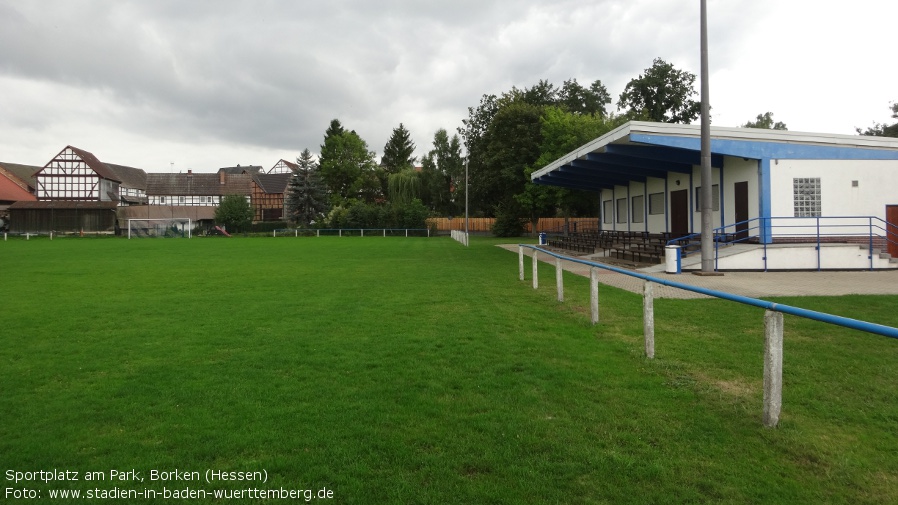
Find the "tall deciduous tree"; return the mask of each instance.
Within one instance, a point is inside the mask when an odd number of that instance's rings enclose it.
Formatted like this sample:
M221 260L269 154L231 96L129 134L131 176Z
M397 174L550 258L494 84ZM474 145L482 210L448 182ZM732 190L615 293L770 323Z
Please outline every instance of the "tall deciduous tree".
M374 151L368 151L368 144L354 131L346 131L335 119L326 133L319 160L320 174L330 193L331 205L338 206L359 198L369 201L375 201L382 198L382 187L378 177Z
M694 88L696 78L695 74L674 68L672 64L666 62L660 58L653 60L653 66L645 70L645 73L630 81L621 95L618 103L619 109L626 109L629 118L660 122L689 124L700 116L701 103L691 98L697 94Z
M627 119L622 116L606 116L579 114L557 107L547 107L544 112L540 122L542 141L540 147L540 155L533 165L526 169L527 183L523 192L516 195L516 199L526 212L534 229L539 218L548 215L555 215L557 210L566 218L580 215L585 216L593 215L598 211L595 192L537 185L529 181L530 174L579 147L623 124Z
M757 115L756 121L750 121L740 126L742 127L747 128L782 130L788 130L784 122L774 122L772 112L765 112L767 113Z
M857 133L860 135L875 136L898 137L898 123L896 123L889 125L882 123L874 123L874 126L863 130L856 128ZM892 113L891 116L894 119L898 119L898 102L896 102L891 104L890 109Z
M294 170L288 183L287 195L285 204L288 220L302 226L308 226L321 220L328 210L328 204L326 192L318 173L318 165L314 160L310 151L305 148L297 159L297 169Z
M459 214L464 203L464 159L461 153L460 141L458 135L454 135L450 139L446 130L441 128L434 134L433 149L422 158L422 185L421 198L423 203L432 211L440 215L453 216Z
M563 106L568 111L575 114L592 114L603 116L607 115L606 105L611 103L611 97L606 88L599 80L594 81L589 88L585 88L578 83L576 79L570 79L565 81L558 95L558 105Z

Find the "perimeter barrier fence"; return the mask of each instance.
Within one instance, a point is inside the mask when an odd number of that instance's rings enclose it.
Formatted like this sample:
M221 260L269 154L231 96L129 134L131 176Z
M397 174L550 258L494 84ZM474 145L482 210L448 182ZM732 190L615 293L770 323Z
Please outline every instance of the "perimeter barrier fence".
M783 335L783 313L870 333L898 339L898 328L853 319L700 287L651 276L591 261L561 255L533 245L518 244L520 281L525 281L524 249L532 249L532 281L534 290L538 288L538 255L544 254L555 259L557 298L559 302L564 302L563 260L590 266L590 308L592 324L599 324L598 270L602 269L644 280L643 291L643 321L645 353L648 358L654 358L655 350L653 285L658 284L765 309L764 323L765 331L763 397L763 422L766 427L774 427L778 424L782 403Z

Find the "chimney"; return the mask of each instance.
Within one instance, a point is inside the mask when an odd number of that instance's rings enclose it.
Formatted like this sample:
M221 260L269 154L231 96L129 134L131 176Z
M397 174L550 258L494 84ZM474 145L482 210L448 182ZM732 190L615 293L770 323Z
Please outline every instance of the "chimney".
M220 185L224 185L225 183L225 175L226 175L224 171L219 171L219 177Z
M192 170L190 169L188 169L187 173L188 175L192 175Z

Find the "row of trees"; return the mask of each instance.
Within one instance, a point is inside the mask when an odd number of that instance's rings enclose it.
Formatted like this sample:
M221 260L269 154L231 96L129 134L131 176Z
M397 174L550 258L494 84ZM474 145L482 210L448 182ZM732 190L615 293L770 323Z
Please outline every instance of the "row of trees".
M301 227L325 223L329 226L423 226L426 215L457 216L464 212L465 193L464 174L467 161L470 177L470 209L473 216L497 217L496 234L519 235L527 219L534 221L543 216L598 216L598 202L593 193L531 184L530 174L587 142L631 120L690 124L699 117L700 107L694 87L696 76L656 57L651 67L629 82L617 100L617 112L608 110L613 98L599 79L585 86L570 78L559 87L543 80L530 87L514 88L498 95L483 95L478 106L468 108L468 116L452 137L444 128L435 132L432 149L419 160L414 155L416 147L403 123L393 130L378 164L375 153L354 130L348 130L335 118L326 129L317 162L306 148L296 161L299 167L291 180L286 203L288 219ZM786 124L774 121L770 111L741 126L786 130ZM896 126L877 125L862 134L889 134ZM409 224L409 216L422 216L421 221ZM894 117L898 117L898 105L894 105ZM468 157L462 156L462 142Z

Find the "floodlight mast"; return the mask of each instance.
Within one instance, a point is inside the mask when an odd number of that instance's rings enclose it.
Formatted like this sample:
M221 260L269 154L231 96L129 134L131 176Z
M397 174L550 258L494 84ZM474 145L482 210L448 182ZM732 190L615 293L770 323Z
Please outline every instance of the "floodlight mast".
M714 271L712 218L713 202L710 143L710 128L708 67L707 12L707 0L700 0L700 34L701 56L701 196L701 273L710 273Z
M468 160L469 156L466 156L465 161L465 246L468 247L469 245L469 227L468 229L469 221L469 193L468 170Z

